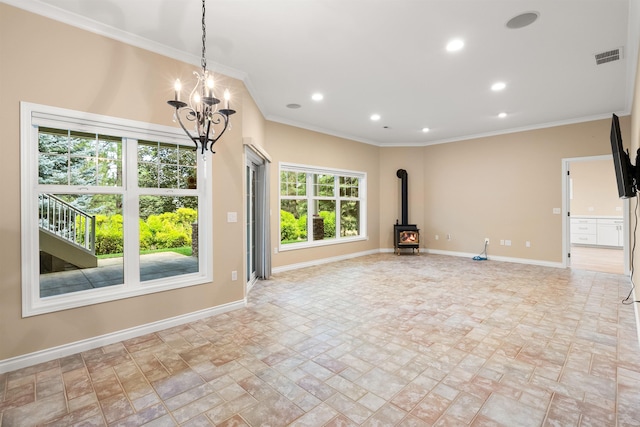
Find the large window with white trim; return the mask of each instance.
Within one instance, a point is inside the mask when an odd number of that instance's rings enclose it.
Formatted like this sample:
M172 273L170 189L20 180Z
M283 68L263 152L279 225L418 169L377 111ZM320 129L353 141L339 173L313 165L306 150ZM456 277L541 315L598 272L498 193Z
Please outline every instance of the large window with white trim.
M280 163L280 249L284 250L360 240L366 238L366 173L362 172L332 169L301 165Z
M203 283L212 280L211 266L203 261L209 258L210 228L198 224L211 224L210 172L190 142L179 129L22 102L21 111L23 316L27 316Z

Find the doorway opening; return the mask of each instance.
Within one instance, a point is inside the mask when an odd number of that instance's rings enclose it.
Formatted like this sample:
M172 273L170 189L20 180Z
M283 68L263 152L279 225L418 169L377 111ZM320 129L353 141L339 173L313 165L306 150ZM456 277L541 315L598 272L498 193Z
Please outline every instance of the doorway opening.
M611 155L563 159L563 210L566 214L563 223L563 265L570 268L619 274L627 274L629 270L628 242L629 238L628 200L618 198L615 174Z

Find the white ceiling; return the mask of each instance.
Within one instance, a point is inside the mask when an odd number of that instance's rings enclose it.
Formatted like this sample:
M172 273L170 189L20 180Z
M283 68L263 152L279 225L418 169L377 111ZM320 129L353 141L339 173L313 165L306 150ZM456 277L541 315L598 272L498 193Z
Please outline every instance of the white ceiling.
M634 0L207 0L207 55L209 68L244 81L266 119L382 146L431 144L565 123L571 123L629 113L638 52L640 14ZM1 1L198 65L201 46L201 2L197 0L0 0ZM507 29L506 22L519 13L537 11L540 19L522 29ZM618 61L596 66L594 54L622 47L625 57ZM446 52L445 45L453 38L464 39L464 49L454 53ZM497 80L506 83L506 89L494 93L490 87ZM321 103L310 100L314 92L324 93ZM377 123L369 119L375 112L382 117ZM285 107L293 102L302 105L298 110ZM499 112L507 112L507 118L497 118Z

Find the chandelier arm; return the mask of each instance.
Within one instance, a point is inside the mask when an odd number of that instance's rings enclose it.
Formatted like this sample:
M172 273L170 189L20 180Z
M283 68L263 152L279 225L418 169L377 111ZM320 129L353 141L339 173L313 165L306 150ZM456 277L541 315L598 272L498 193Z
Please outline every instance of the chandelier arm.
M187 129L183 123L180 113L181 111L186 110L187 110L187 115L190 111L188 110L194 111L190 108L188 107L185 107L181 108L176 108L175 116L176 116L178 122L185 133L192 141L195 145L195 149L197 150L198 148L198 144L199 138L192 136L191 132L187 130ZM189 120L188 117L187 120Z
M229 120L228 116L222 113L218 112L214 113L222 118L224 125L220 133L215 138L211 138L209 139L210 141L209 150L213 152L213 146L223 135L227 129L228 128ZM217 124L221 122L219 118L215 123Z
M205 138L203 142L202 141L203 149L210 149L210 146L211 148L213 144L209 145L208 143L211 139L209 136L211 129L212 121L210 120L207 121L207 126L205 136Z

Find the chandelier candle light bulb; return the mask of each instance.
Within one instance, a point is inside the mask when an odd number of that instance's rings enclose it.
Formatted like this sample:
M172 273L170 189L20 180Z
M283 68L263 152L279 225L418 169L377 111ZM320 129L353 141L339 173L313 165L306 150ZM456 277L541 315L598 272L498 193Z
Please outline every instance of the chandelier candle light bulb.
M182 85L179 79L176 79L175 84L174 82L175 97L175 101L180 101L180 94Z
M184 132L195 143L195 148L200 150L203 155L208 150L214 153L213 146L230 126L230 116L237 112L229 108L230 93L227 88L224 92L225 108L217 108L221 101L215 96L213 75L207 70L206 59L206 43L205 0L202 0L202 54L201 63L202 69L201 73L194 71L197 80L187 103L180 100L180 94L182 86L179 78L174 83L174 100L167 101L175 110L174 115ZM193 122L194 132L188 130L186 121Z

